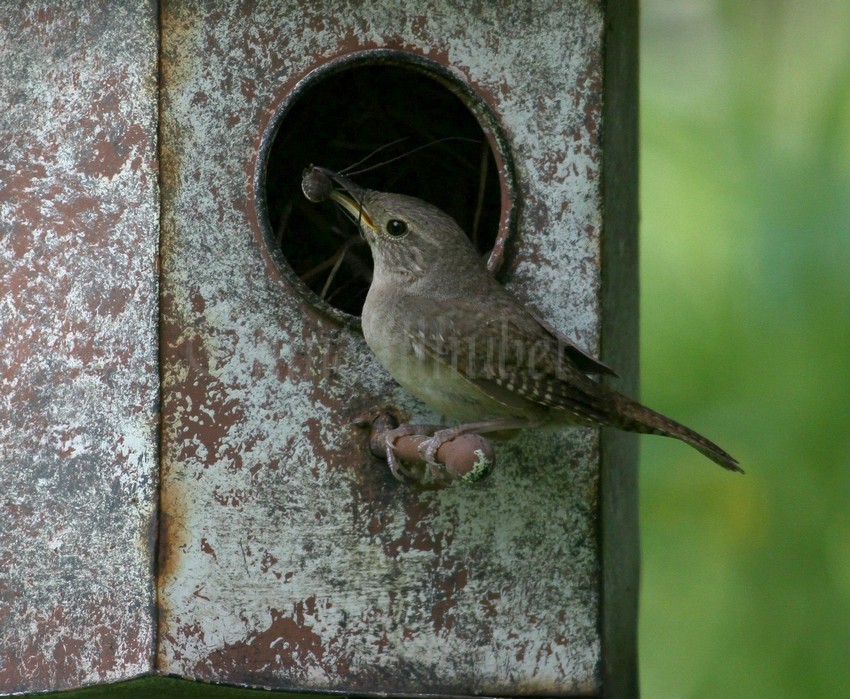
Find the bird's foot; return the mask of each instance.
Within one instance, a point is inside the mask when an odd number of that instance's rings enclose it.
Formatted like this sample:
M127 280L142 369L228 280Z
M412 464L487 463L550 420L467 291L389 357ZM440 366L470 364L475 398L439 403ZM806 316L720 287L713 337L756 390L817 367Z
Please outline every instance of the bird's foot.
M458 481L473 483L486 477L494 468L495 456L492 444L474 431L479 427L488 432L492 422L486 422L449 427L437 424L399 424L394 414L386 410L368 419L364 417L355 423L362 427L370 427L369 449L374 455L386 459L390 472L394 479L419 489L439 489Z
M459 436L468 432L462 426L439 429L432 432L428 438L420 442L417 449L422 459L425 463L428 469L429 475L436 476L438 472L443 472L446 467L437 460L436 454L442 446Z
M473 433L485 434L494 432L515 430L529 425L528 420L518 419L498 419L472 423L468 423L446 428L439 428L432 433L430 437L419 444L418 450L424 462L431 468L441 468L442 464L436 459L437 453L443 445L461 436Z
M398 458L395 442L400 438L410 436L427 436L434 433L434 426L426 425L404 424L386 431L384 435L386 460L391 473L396 480L406 483L418 482L422 479L411 470L404 466Z

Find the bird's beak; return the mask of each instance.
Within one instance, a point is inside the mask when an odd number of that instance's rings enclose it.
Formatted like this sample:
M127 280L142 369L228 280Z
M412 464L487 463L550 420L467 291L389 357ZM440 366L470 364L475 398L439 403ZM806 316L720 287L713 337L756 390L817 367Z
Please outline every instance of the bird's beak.
M335 182L342 187L346 191L342 192L335 189L331 191L329 196L331 200L345 209L353 216L358 223L362 223L372 230L376 229L375 224L364 207L363 202L367 190L360 187L345 177L328 171L326 174Z

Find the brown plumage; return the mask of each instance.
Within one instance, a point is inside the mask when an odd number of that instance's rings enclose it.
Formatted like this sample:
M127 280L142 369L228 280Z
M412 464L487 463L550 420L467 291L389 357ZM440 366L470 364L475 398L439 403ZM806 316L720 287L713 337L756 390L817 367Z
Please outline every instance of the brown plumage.
M348 180L315 167L304 174L311 193L319 190L351 213L371 247L376 268L361 318L366 341L387 369L401 385L450 418L474 425L476 432L513 430L555 424L610 426L634 432L678 438L728 470L742 471L735 458L701 435L592 379L588 374L614 374L610 369L549 328L516 300L486 270L476 251L456 223L436 207L411 197L360 189ZM346 191L328 190L321 178L332 179Z

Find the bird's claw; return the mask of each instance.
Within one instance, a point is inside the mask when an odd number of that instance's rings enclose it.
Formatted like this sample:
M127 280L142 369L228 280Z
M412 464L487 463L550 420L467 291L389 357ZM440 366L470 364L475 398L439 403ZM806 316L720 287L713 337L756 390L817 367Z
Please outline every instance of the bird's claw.
M473 482L479 480L492 470L494 459L492 446L482 437L469 434L471 428L488 427L490 423L476 423L448 428L434 424L399 424L392 415L385 413L372 419L369 447L372 454L385 459L391 474L395 480L420 489L437 489L445 487L458 480ZM461 442L453 443L459 436L463 438ZM438 454L445 444L445 453Z
M398 438L418 433L417 429L412 425L403 425L389 430L385 434L385 453L388 466L393 477L400 482L409 483L416 480L414 474L401 464L396 453L395 442Z
M458 436L457 430L453 429L444 429L437 431L427 439L422 441L418 447L418 451L424 461L430 469L443 471L444 465L437 460L437 453L443 445Z
M445 483L451 480L447 475L445 465L438 461L436 456L438 451L444 444L454 438L454 431L450 429L439 430L433 433L434 426L414 425L405 424L388 431L385 437L385 451L389 469L395 479L408 484L415 483L419 485ZM422 441L417 448L424 464L424 468L412 469L403 465L396 452L395 441L403 436L428 434L432 432L432 436Z
M445 441L437 439L436 434L420 443L417 449L423 460L430 469L439 468L440 464L436 459L436 453Z
M395 452L394 439L387 436L386 443L386 458L388 466L392 476L397 480L401 482L408 482L410 477L408 472L401 464Z

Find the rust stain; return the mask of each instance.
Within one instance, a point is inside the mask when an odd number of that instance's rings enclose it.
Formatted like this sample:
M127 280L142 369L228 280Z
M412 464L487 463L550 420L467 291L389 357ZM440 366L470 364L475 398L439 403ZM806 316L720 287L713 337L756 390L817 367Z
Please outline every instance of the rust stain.
M210 656L209 661L215 666L228 667L237 670L253 657L257 661L270 663L271 667L281 666L286 669L293 670L309 665L322 663L325 653L321 637L312 631L311 626L304 622L304 602L299 602L292 616L285 616L277 608L270 609L271 622L268 628L260 632L252 634L243 642L224 647ZM269 658L269 654L274 654L274 658ZM316 612L314 608L310 616Z

